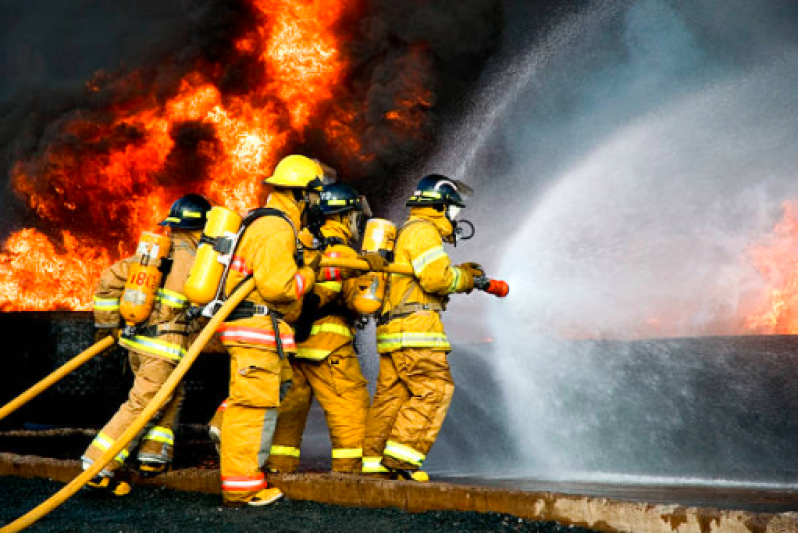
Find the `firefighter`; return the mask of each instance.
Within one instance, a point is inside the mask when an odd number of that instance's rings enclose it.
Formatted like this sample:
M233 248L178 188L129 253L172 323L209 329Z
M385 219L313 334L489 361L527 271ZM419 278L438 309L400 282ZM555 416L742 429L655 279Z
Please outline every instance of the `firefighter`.
M161 287L157 289L154 306L147 320L120 338L120 301L135 256L121 260L104 272L95 291L93 312L95 320L96 340L112 335L129 353L129 362L134 375L134 382L128 399L94 439L82 457L84 470L104 454L140 414L166 381L187 350L191 328L190 320L187 315L188 301L182 291L192 265L198 244L211 204L205 197L197 194L188 194L173 202L168 217L159 224L167 227L172 240L171 257L161 267L166 272ZM143 476L152 476L165 471L172 458L175 426L184 397L184 389L182 383L139 436L95 477L88 483L89 487L123 495L130 492L130 484L115 478L114 473L125 461L130 453L137 448L138 469Z
M332 468L334 472L357 473L361 470L362 443L366 414L370 401L366 380L363 376L354 346L355 322L361 313L358 308L359 285L356 273L333 268L323 268L312 292L305 298L302 314L295 328L298 344L297 353L291 359L293 374L292 387L281 406L268 464L269 471L292 472L298 469L301 442L312 400L316 397L326 417L332 445ZM371 213L366 200L351 187L341 183L334 183L323 187L320 206L324 217L324 224L316 233L317 248L329 258L359 258L351 246L358 240ZM387 261L377 254L364 256L374 270L386 265Z
M391 274L385 306L378 321L377 348L380 355L380 364L376 390L367 418L363 449L362 473L378 477L408 479L427 482L428 478L420 469L437 436L448 410L455 389L447 357L451 348L440 318L451 293L471 293L475 278L484 274L478 264L472 263L453 266L443 247L443 242L455 244L457 213L465 206L461 194L469 190L465 185L437 174L430 174L420 180L415 191L405 204L411 208L409 217L399 231L394 250L394 263L412 266L414 276Z
M273 188L266 202L266 214L250 223L240 238L225 285L225 292L228 297L245 278L253 276L257 287L231 314L216 332L231 357L229 392L221 426L220 461L223 504L229 507L268 505L281 497L282 493L278 488L268 487L263 469L269 454L281 399L290 387L290 365L285 357L298 351L290 324L297 319L301 311L303 297L313 288L320 255L309 265L303 265L297 233L306 223L312 207L318 203L324 172L318 161L299 155L290 155L280 161L271 176L263 182Z

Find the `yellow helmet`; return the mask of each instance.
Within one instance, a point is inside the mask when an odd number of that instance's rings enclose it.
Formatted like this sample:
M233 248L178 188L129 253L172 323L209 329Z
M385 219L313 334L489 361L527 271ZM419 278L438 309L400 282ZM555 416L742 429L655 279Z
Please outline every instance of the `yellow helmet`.
M276 166L273 173L270 177L263 181L263 183L277 187L309 189L309 190L320 191L323 184L324 170L318 161L301 155L290 155L283 158Z

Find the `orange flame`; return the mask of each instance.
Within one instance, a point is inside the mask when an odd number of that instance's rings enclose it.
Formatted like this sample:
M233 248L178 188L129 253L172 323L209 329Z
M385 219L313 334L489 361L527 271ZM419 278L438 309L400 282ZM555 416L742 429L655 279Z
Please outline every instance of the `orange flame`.
M757 306L755 310L746 317L745 328L749 332L761 334L798 334L798 204L786 201L783 205L784 214L782 220L776 224L769 242L751 249L752 264L758 269L768 286L767 292L762 298L762 303Z
M75 232L62 231L58 245L36 229L25 229L10 236L0 254L0 310L90 310L93 287L103 269L134 250L138 233L152 230L178 196L190 192L204 193L239 211L257 205L260 183L292 140L299 140L319 106L333 98L334 90L347 70L334 29L344 15L355 8L357 0L252 0L262 17L260 26L234 43L237 50L255 54L269 78L245 95L226 96L198 71L184 77L176 94L164 102L142 90L139 99L107 110L113 118L104 121L77 111L63 128L75 142L74 146L52 145L38 158L16 162L11 171L13 188L43 221L56 227L71 227ZM202 161L188 184L173 182L170 172L189 174L193 168L178 157L176 144L185 123L210 128L212 135L191 140L191 157ZM107 80L100 76L86 84L88 93L96 94ZM346 146L356 151L360 144L352 137ZM138 83L135 73L121 82ZM340 124L341 116L330 121Z

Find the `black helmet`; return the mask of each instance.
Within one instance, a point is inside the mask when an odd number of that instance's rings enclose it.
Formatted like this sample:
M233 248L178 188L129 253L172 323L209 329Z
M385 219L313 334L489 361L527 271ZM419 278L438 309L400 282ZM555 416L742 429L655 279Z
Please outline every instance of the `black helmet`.
M321 211L325 216L328 215L348 212L353 210L362 212L368 217L372 216L368 203L365 198L358 193L354 188L342 183L331 183L323 186L320 196L320 203Z
M207 213L211 208L211 204L207 198L198 194L187 194L174 202L171 207L168 217L161 222L160 225L180 229L194 230L203 229L207 220Z
M423 177L419 182L413 194L406 202L406 206L454 205L462 208L466 206L460 193L466 194L470 194L470 189L463 183L439 174L430 174Z

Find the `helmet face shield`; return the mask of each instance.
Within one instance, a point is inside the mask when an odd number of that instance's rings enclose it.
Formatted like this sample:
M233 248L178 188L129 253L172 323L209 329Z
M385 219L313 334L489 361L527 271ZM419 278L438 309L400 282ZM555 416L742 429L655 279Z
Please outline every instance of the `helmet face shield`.
M368 201L365 196L360 196L360 208L362 212L366 218L370 218L373 216L372 211L369 205Z
M368 217L362 211L352 210L347 215L349 229L352 235L352 239L356 241L359 240L364 231L366 223Z

